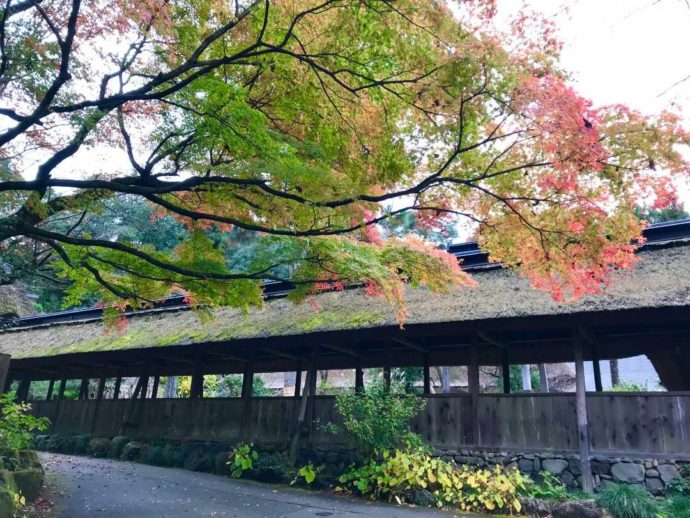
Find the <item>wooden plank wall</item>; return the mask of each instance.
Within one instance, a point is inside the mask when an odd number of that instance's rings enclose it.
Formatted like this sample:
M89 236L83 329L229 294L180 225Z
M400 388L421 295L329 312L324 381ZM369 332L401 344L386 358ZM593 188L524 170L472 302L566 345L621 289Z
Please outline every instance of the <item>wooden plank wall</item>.
M412 428L429 442L442 449L477 449L519 451L547 451L576 452L578 447L574 394L481 394L478 399L479 438L474 439L472 397L466 394L430 396L425 410L412 421ZM592 450L594 454L626 454L687 457L690 453L690 393L588 393L587 399ZM128 436L145 439L232 441L240 439L243 404L242 399L157 399L140 401L134 413L128 420L132 425L126 431ZM105 400L55 401L32 401L34 414L49 417L54 425L49 433L112 436L117 435L130 400ZM259 442L288 442L295 431L300 399L288 397L256 397L251 400L250 426L244 439ZM319 445L342 442L345 438L323 431L323 424L340 422L332 396L316 396L314 403L314 421L310 436L312 442Z

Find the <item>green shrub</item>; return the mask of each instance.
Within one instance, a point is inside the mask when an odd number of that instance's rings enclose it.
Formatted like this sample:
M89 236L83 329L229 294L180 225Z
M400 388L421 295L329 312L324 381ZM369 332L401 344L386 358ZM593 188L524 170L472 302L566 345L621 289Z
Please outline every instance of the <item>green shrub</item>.
M414 502L419 491L429 492L436 507L453 507L465 512L492 512L496 511L511 512L520 512L522 507L518 495L526 490L526 478L517 470L504 471L502 467L497 465L493 470L471 468L432 457L424 450L404 451L397 450L393 453L383 452L381 460L372 460L367 464L342 475L339 480L344 486L337 490L351 490L375 499L382 498L399 503Z
M596 499L598 505L608 510L613 518L656 518L659 511L658 505L644 489L626 484L608 484L601 490Z
M566 500L569 496L565 485L557 476L550 472L546 471L542 471L539 475L540 479L540 483L528 483L528 495L535 498L550 500Z
M668 498L662 508L661 516L664 518L690 518L690 496L674 495Z
M228 463L231 467L231 476L234 478L240 478L243 472L253 468L253 464L259 457L258 452L253 448L253 444L249 444L239 443L232 451Z
M292 482L292 485L302 480L308 485L311 485L316 478L317 470L310 461L309 463L301 467L298 471L297 476Z
M422 398L414 394L406 393L401 387L388 389L382 382L368 384L366 391L351 391L342 393L336 397L336 407L343 420L343 427L354 445L365 457L373 457L378 452L399 449L405 449L409 446L420 446L422 442L421 438L410 430L409 421L423 410L426 403Z
M50 422L47 418L41 417L35 417L30 414L31 404L16 402L12 393L0 394L0 414L3 416L0 420L0 448L7 448L26 449L30 444L32 437L32 432L45 430L49 426Z

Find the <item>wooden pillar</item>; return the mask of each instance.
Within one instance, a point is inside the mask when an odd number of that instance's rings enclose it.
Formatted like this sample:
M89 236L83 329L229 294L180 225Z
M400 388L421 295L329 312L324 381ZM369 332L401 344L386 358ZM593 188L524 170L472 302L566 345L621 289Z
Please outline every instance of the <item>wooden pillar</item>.
M117 376L115 380L115 384L113 394L113 399L115 400L119 399L121 384L122 378L121 376Z
M129 421L134 416L136 409L137 400L139 399L143 387L145 376L140 376L138 380L131 398L127 404L127 407L124 412L123 417L119 431L117 435L124 435L126 430L129 426L134 423Z
M151 399L156 399L160 381L160 376L156 375L154 378L153 383L151 397Z
M64 395L66 388L66 384L67 380L66 378L62 378L60 382L60 383L58 391L58 398L56 398L60 401L64 399Z
M576 406L578 433L579 450L581 466L583 490L588 493L592 492L594 488L590 462L590 445L589 441L587 407L585 383L585 377L582 342L581 338L576 336L574 340L574 346L576 369Z
M88 399L88 378L82 378L79 390L78 399Z
M511 392L510 387L510 369L509 354L508 350L504 348L502 351L502 371L503 389L503 393L507 394Z
M47 389L46 400L50 401L52 398L54 390L54 382L55 382L54 378L49 379L48 391Z
M429 359L429 354L424 352L423 357L423 394L427 395L431 394L431 381Z
M99 378L97 393L95 398L99 401L103 399L104 391L105 390L106 378L104 377Z
M540 382L540 388L541 392L548 393L549 391L549 387L547 369L546 364L540 363L538 366L539 370Z
M476 347L473 347L470 352L470 363L468 367L468 383L472 401L472 414L473 446L478 447L481 441L479 423L479 399L480 385L479 372L478 351Z
M390 341L386 341L385 346L385 363L383 369L384 384L387 389L390 389L391 383L391 345Z
M302 370L302 364L301 360L298 360L297 365L295 376L295 380L294 397L300 397L301 392Z
M203 370L201 358L199 354L197 353L194 364L194 370L192 376L190 394L190 398L203 398Z
M356 360L355 377L355 390L360 392L364 392L364 380L362 364L361 358L359 355Z
M309 384L309 394L307 406L307 417L306 415L309 436L311 437L314 417L314 398L316 394L317 381L316 356L315 352L312 352L312 360L310 363L310 372L308 380Z
M612 386L614 387L620 384L620 379L618 359L613 359L609 361L611 381Z
M241 417L240 436L241 440L249 440L252 433L253 424L252 415L252 410L251 406L252 402L253 382L254 375L252 362L248 361L244 363L241 397L243 401L243 405Z
M292 464L296 464L299 447L300 438L303 433L305 433L305 423L307 416L308 402L309 402L311 387L313 386L311 378L315 376L315 371L312 367L313 363L313 356L308 363L305 381L305 388L302 393L296 427L291 443L289 454L289 459Z
M22 401L27 401L30 387L31 380L27 379L22 379L19 384L19 386L16 395L17 400Z
M8 383L11 381L9 377L10 355L6 354L0 353L0 391L5 392L9 390Z
M596 392L602 392L603 388L601 374L600 362L596 345L592 349L592 362L594 378Z

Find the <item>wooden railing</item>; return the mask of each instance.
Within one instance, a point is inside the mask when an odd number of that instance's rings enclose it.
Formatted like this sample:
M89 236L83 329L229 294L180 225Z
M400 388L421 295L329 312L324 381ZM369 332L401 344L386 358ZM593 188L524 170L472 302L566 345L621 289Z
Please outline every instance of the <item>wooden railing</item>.
M102 436L113 436L119 434L123 421L127 422L126 435L143 439L232 441L240 438L260 442L287 442L295 431L300 399L287 397L254 397L246 409L242 399L169 399L139 400L134 406L130 400L93 400L33 401L33 413L52 419L51 433ZM429 442L442 449L576 452L578 448L574 394L483 394L478 396L476 412L470 394L428 396L426 409L413 420L412 427ZM587 401L592 454L610 454L686 458L690 458L690 393L587 393ZM314 423L340 422L332 396L317 396L314 401ZM310 435L313 444L341 443L343 438L326 433L318 424L312 424Z

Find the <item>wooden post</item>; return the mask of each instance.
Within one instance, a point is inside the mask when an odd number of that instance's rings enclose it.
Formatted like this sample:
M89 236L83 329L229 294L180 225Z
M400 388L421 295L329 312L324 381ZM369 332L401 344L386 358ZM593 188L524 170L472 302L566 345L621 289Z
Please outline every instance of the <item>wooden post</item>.
M383 368L383 374L385 387L390 390L391 382L391 345L390 341L385 341L385 364Z
M582 480L583 490L588 493L592 492L594 488L593 480L590 463L590 445L589 441L587 407L585 383L585 377L582 342L580 337L576 336L574 340L574 346L576 369L576 407L578 431L579 450L582 476Z
M82 378L79 390L78 399L88 399L88 378Z
M364 392L364 381L362 365L361 357L359 355L356 360L355 377L355 390L360 392Z
M423 357L423 394L427 395L431 394L431 381L429 359L429 354L424 352Z
M190 395L191 398L197 398L195 399L203 398L203 372L201 358L199 353L197 353L195 358L194 367L191 384Z
M310 395L310 390L312 386L311 377L316 375L311 366L312 362L308 366L305 381L305 388L302 393L296 428L291 444L289 455L289 459L292 464L296 464L300 438L303 432L304 424L306 419L307 413L308 400Z
M47 389L46 400L50 401L52 398L54 390L54 378L49 379L48 391Z
M67 380L66 378L62 378L60 382L60 383L58 391L58 400L60 401L64 399L64 395L66 388L66 384Z
M27 379L22 379L19 384L19 386L16 394L16 398L20 401L27 401L28 397L30 386L31 381Z
M104 377L99 378L94 410L90 430L90 434L93 435L96 429L97 420L99 411L100 403L103 398L105 388L106 378Z
M548 393L549 391L549 387L547 369L546 364L540 363L538 366L539 370L540 382L540 388L541 392Z
M253 379L254 375L252 363L249 361L246 361L244 367L242 385L241 397L243 401L243 405L240 430L240 438L243 440L249 440L252 432L253 424L251 403L252 405Z
M160 376L156 375L154 378L153 383L151 397L151 399L156 399L160 381Z
M510 369L509 354L508 350L504 348L502 351L502 369L503 389L503 393L507 394L511 392L510 385Z
M118 435L124 435L127 427L131 425L130 421L130 417L133 416L136 409L136 403L139 398L143 387L145 376L140 376L135 387L135 389L124 413L122 422L119 430Z
M309 394L307 408L307 416L306 416L308 428L308 434L311 438L314 416L314 400L316 393L317 381L316 356L315 352L312 352L312 360L310 366L311 372L308 379L309 385Z
M592 355L593 357L592 362L594 378L596 392L602 392L603 388L601 374L600 362L597 348L596 346L592 348Z
M302 370L302 364L301 360L298 360L297 365L297 367L295 375L295 380L294 397L300 397L301 390Z
M468 367L468 383L472 401L472 414L473 446L478 447L480 443L479 410L479 397L480 385L479 374L478 351L476 347L472 347L470 354L470 363Z
M117 376L115 380L115 384L113 394L113 399L115 400L119 399L121 384L122 378L121 376Z
M102 400L103 398L105 388L106 378L102 376L99 380L97 392L96 397L97 400Z
M9 389L8 382L11 381L9 377L10 355L6 354L0 353L0 391L5 392Z

